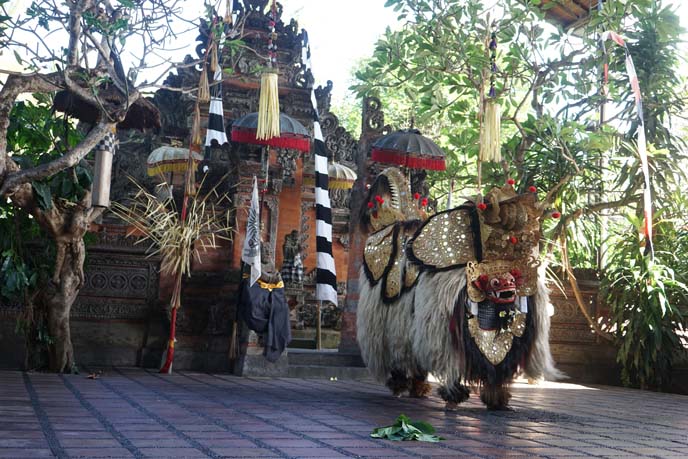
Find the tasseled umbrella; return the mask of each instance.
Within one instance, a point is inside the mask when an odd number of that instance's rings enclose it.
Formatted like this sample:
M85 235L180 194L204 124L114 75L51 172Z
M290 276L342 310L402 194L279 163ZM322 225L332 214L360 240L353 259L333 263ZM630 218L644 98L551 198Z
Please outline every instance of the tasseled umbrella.
M357 174L350 168L341 164L333 162L328 165L329 189L334 190L348 190L352 188L354 183L357 178Z
M261 140L257 136L258 113L254 112L248 114L237 120L232 124L231 139L234 142L268 146L278 148L294 149L306 153L310 151L310 135L304 126L297 120L280 112L280 135Z
M372 161L414 169L437 170L446 170L446 155L438 145L431 140L421 135L420 131L413 129L399 130L376 140L372 146L371 157Z
M167 173L184 172L187 170L189 162L189 148L184 148L169 146L161 146L152 151L148 157L147 162L147 172L149 176L155 176ZM195 167L203 158L201 153L193 152L193 162Z

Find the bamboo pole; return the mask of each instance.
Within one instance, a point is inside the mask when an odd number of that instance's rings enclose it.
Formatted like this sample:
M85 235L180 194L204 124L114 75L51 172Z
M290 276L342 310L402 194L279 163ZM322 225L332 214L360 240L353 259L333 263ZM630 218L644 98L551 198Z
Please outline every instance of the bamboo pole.
M171 308L170 334L165 362L158 372L165 374L171 374L174 355L174 351L176 339L176 325L177 311L181 304L182 272L181 264L175 276L175 286L170 304ZM200 136L200 125L194 124L197 131L191 133L187 164L185 172L185 183L182 210L180 218L180 226L183 228L186 223L188 208L189 196L195 193L195 174L194 153L195 141L197 141L199 150L201 141L195 138ZM209 51L213 44L213 37L211 33L209 40L209 45L206 50L203 62L204 70L207 65L209 56ZM200 94L196 101L194 116L197 117L199 112ZM216 24L217 18L213 18L212 27Z
M322 305L322 301L317 301L316 306L316 349L319 350L322 348L322 326L321 319Z
M181 293L182 275L180 270L175 275L175 284L170 304L171 310L170 333L165 361L159 372L165 374L171 374L176 340L176 323L177 313L181 303Z

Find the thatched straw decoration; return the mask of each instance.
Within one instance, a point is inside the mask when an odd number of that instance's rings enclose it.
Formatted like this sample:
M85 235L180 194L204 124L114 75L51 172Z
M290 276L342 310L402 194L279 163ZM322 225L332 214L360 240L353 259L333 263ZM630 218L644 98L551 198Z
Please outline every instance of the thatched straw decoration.
M192 125L191 141L192 145L202 145L203 141L201 134L200 107L196 104L194 112L193 124Z
M144 189L141 185L135 183L139 190L129 204L112 203L112 211L133 228L129 233L143 236L137 243L150 241L150 255L159 255L161 259L161 271L166 274L174 274L189 275L191 268L191 258L195 257L198 262L202 261L201 256L208 248L218 248L218 240L231 240L232 227L227 219L229 212L218 206L230 203L227 195L219 196L214 188L204 196L193 196L189 198L186 220L182 225L179 213L175 207L173 199L169 198L161 201L158 197Z
M217 70L219 66L218 57L218 49L217 45L213 42L211 42L210 57L210 72L214 75Z
M201 103L208 103L210 100L210 94L208 78L206 65L204 63L200 78L198 92L198 101Z

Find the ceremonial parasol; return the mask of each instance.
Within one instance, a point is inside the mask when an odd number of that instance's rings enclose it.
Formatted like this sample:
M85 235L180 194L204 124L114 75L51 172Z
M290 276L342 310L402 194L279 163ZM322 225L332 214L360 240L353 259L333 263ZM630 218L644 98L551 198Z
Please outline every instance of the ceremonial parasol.
M310 135L304 126L297 120L280 112L280 135L266 139L258 139L256 135L258 122L258 112L252 112L236 120L232 125L231 140L235 142L298 150L306 153L310 151Z
M333 162L328 165L329 189L338 189L347 190L352 188L354 183L357 178L357 174L350 168L339 163Z
M189 163L189 154L190 152L188 148L184 148L169 146L162 146L152 151L148 157L147 162L147 172L149 176L155 176L170 172L185 172ZM204 159L200 153L193 152L193 158L194 166Z
M446 165L445 154L439 146L431 140L425 137L417 129L409 129L407 130L399 130L382 137L375 141L372 147L371 158L373 161L405 167L415 169L438 170L446 170Z

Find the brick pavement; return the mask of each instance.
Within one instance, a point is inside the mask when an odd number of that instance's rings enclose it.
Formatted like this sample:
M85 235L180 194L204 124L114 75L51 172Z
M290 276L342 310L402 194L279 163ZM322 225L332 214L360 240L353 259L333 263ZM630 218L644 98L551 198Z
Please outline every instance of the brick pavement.
M291 379L262 379L181 372L168 376L139 369L109 370L95 381L82 375L70 376L34 373L0 372L0 458L79 457L183 457L188 458L253 457L296 457L319 458L358 457L402 458L413 457L447 458L466 457L548 457L560 459L575 457L688 457L688 397L615 388L593 388L567 384L515 385L512 412L487 412L475 395L456 412L443 412L443 403L436 397L420 400L391 397L383 386L364 382ZM399 413L430 422L446 440L436 444L375 440L368 436L373 427L391 424Z

